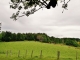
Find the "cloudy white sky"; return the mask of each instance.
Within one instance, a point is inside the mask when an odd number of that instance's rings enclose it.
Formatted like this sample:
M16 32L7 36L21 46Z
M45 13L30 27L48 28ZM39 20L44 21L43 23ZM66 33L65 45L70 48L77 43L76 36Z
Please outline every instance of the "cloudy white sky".
M49 9L51 10L43 9L42 11L42 9L38 11L34 14L29 16L30 17L26 17L26 16L21 18L16 21L12 21L14 20L10 19L10 16L16 11L9 8L9 4L10 0L0 0L0 21L2 24L2 31L6 31L17 32L15 33L20 32L26 32L39 33L37 32L45 33L50 36L61 37L71 37L80 38L80 0L71 0L68 5L68 10L65 10L63 14L62 12L61 3L57 2L59 3L57 7L55 9L53 8Z

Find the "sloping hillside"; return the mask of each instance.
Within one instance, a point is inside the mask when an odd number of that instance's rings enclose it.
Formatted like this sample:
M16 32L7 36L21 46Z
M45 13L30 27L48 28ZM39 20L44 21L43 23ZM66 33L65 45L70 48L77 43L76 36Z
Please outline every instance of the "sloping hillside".
M3 60L10 60L8 59L13 60L39 60L40 59L41 49L42 51L42 56L41 60L56 60L57 58L57 51L60 51L60 60L76 60L76 50L77 52L77 59L80 60L80 51L79 47L78 49L75 47L68 46L59 44L51 44L38 42L30 41L22 41L18 42L0 42L0 59ZM32 57L31 59L31 55L32 53Z

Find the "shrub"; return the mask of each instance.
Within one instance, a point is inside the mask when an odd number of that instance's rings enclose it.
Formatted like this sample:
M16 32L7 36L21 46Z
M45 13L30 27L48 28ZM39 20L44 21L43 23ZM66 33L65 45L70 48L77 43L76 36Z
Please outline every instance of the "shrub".
M66 46L67 45L78 47L79 45L77 41L73 40L67 40L66 42Z

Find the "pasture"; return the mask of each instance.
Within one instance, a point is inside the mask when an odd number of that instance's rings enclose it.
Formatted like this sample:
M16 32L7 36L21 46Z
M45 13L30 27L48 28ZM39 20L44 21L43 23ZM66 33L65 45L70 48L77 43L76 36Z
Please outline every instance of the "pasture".
M78 48L64 45L60 44L53 44L45 43L30 41L17 41L19 42L15 41L17 42L0 42L0 60L57 60L57 51L60 51L60 60L80 60L80 50L78 46ZM40 55L42 54L42 56L40 59Z

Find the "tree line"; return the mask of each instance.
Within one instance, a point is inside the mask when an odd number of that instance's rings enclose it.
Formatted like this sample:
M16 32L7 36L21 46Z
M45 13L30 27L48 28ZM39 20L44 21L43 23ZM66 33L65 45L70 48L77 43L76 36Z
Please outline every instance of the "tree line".
M47 34L43 33L13 33L9 31L4 32L6 31L2 31L0 34L0 41L3 42L17 41L26 41L24 40L29 41L37 41L47 43L61 44L62 44L78 47L76 46L80 46L80 39L78 38L57 38L53 36L48 36Z

